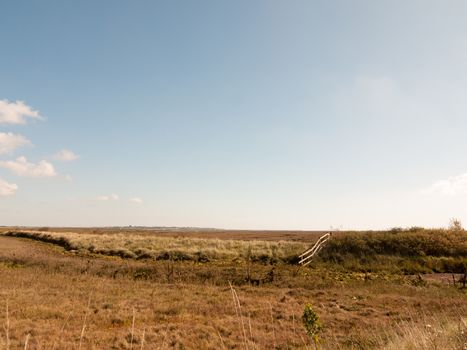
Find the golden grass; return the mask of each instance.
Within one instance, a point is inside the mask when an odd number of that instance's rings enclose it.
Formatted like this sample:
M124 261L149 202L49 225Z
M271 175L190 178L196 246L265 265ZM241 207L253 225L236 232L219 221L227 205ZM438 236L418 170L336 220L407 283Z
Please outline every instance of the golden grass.
M321 338L322 349L437 349L428 345L436 342L441 350L462 349L467 329L464 322L460 328L455 327L459 313L467 311L460 296L442 292L446 299L436 304L436 290L432 287L414 292L413 288L389 285L369 286L362 285L346 288L329 287L322 292L316 289L260 288L236 287L234 296L231 288L181 284L171 285L121 279L98 278L94 276L38 275L37 271L24 269L18 274L0 271L4 281L9 284L0 286L0 310L8 295L11 309L10 320L11 349L21 348L30 333L30 349L135 349L143 347L149 349L299 349L312 348L300 322L304 304L312 300L321 316L325 328ZM430 321L437 333L426 331L427 317L416 318L419 312L436 316L450 322L441 327Z
M406 321L399 324L396 330L391 330L388 336L389 342L384 347L385 350L434 350L467 349L467 315L465 309L460 309L457 317L451 318L446 318L442 315L430 319L426 319L422 322Z
M61 230L53 232L48 229L38 230L4 230L3 234L33 239L53 243L80 254L97 254L136 259L207 262L247 261L268 264L280 263L297 264L299 259L298 255L307 249L320 236L316 233L286 233L272 232L272 236L280 240L271 240L265 232L236 232L232 234L238 239L226 239L228 231L187 231L177 232L169 231L105 229L99 230L91 229L72 232ZM381 272L411 274L438 272L467 274L467 231L433 230L417 229L417 230L378 232L341 232L333 235L320 252L317 258L313 258L312 265L322 265L340 268L344 271L363 272ZM309 242L302 241L309 236ZM261 236L262 240L254 239Z
M30 231L24 230L22 231L11 231L7 234L32 238L43 241L57 243L71 250L85 251L107 255L118 255L123 257L136 258L140 257L147 258L164 258L164 254L172 254L174 259L187 260L196 260L203 256L209 259L245 259L248 255L254 259L266 257L284 260L291 256L296 256L308 247L307 243L300 242L278 241L258 241L230 240L177 237L162 237L138 234L119 233L107 234L94 234L86 233Z
M57 246L20 238L0 236L0 325L0 349L79 349L83 350L120 349L313 349L300 321L304 306L310 302L319 315L324 327L321 337L321 348L325 350L344 349L441 349L451 350L463 349L466 343L466 291L445 282L436 275L424 277L420 284L418 277L384 273L358 273L347 271L336 265L313 264L310 269L284 264L271 266L237 259L240 253L236 251L225 258L207 263L192 261L166 261L125 259L88 254L75 254ZM133 240L133 236L109 234L102 242L115 238L119 242L105 248L123 247L126 240ZM274 278L253 286L245 276L250 275L260 280L274 271ZM188 237L187 244L210 244L213 248L222 243ZM276 242L264 240L260 242L241 242L248 247L257 243L258 249L266 249ZM173 245L180 238L164 237L170 240L153 243L159 250L161 242ZM144 242L159 238L136 235L135 239ZM95 242L97 235L90 235L82 249ZM240 247L226 240L224 247ZM65 237L75 240L82 233Z

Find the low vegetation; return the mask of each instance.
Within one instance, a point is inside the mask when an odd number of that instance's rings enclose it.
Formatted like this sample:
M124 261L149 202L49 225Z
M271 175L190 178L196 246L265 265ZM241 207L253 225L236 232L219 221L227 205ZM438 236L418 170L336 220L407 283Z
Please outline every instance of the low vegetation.
M31 231L7 231L5 235L28 238L56 244L74 252L112 256L118 256L124 258L162 260L207 262L212 261L247 261L274 264L280 263L297 264L299 254L308 248L311 243L282 240L277 241L255 240L205 239L183 235L172 237L124 232L110 233L90 233ZM374 272L391 270L391 272L410 274L435 272L452 273L467 273L467 232L463 230L430 230L418 228L411 229L395 229L385 232L356 232L340 233L334 236L320 253L316 263L332 264L347 270L361 272Z
M286 262L296 257L298 253L307 248L307 244L302 242L270 241L257 241L229 240L180 237L163 237L123 233L105 234L96 234L65 232L23 231L7 231L4 235L28 238L59 245L68 250L84 253L90 253L114 256L119 256L123 258L164 260L181 260L206 262L212 260L223 260L250 259L254 261L276 262L281 261Z
M458 350L467 346L467 290L462 283L463 273L438 273L439 263L444 260L464 264L467 258L465 253L466 233L462 230L394 230L386 232L352 232L334 234L330 242L309 267L299 268L296 259L320 234L236 233L226 237L223 233L173 232L161 235L156 232L135 232L83 230L78 233L65 230L23 230L5 228L0 238L0 349L91 349L251 349L374 349L435 349Z
M320 254L320 260L338 264L347 270L358 271L375 271L390 270L401 273L410 274L435 272L456 273L467 273L467 232L463 230L426 229L415 228L411 229L395 229L385 232L351 232L331 240Z

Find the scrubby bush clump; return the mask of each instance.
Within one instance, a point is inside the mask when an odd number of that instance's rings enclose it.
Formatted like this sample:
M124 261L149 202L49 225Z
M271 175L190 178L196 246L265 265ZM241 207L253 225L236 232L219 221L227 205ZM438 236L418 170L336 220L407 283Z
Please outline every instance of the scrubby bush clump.
M311 304L306 304L302 317L302 322L304 327L307 334L314 342L316 349L318 344L319 338L319 333L321 332L322 328L321 322L319 317L315 310L313 309Z
M321 253L321 256L331 258L335 255L345 255L359 258L364 257L370 257L380 255L391 255L405 257L430 256L441 257L467 257L467 232L453 232L449 230L424 230L412 232L413 231L401 231L376 232L368 233L350 233L330 240Z
M347 268L364 272L376 270L394 269L407 274L434 272L465 273L467 264L467 232L463 230L430 230L419 228L402 229L396 228L386 232L358 232L350 233L336 237L329 241L320 254L320 260L339 264Z

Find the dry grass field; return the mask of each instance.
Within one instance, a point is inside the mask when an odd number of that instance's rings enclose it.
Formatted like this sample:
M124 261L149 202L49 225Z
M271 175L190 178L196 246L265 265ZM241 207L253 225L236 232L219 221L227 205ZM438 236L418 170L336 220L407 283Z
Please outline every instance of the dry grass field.
M306 304L310 303L321 319L322 329L319 335L318 348L326 349L467 349L467 292L458 281L467 258L464 250L467 239L467 233L438 232L433 240L434 232L412 233L358 234L359 246L349 248L347 240L357 233L340 233L333 236L333 243L307 268L299 268L294 257L318 238L320 232L265 232L198 230L88 229L46 229L27 231L5 227L0 237L0 349L301 349L313 349L315 344L307 335L301 319ZM401 248L400 240L418 247L419 251L408 257ZM358 256L358 249L363 249L365 256Z

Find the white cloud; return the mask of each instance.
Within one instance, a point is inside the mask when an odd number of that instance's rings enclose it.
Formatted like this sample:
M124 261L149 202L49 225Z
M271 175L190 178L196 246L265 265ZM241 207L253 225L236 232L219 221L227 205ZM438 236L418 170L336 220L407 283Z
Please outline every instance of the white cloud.
M7 100L0 100L0 124L26 124L27 118L43 120L38 111L33 109L22 101L11 102Z
M71 175L67 174L66 176L65 174L65 180L69 182L73 182L73 177Z
M452 176L447 179L438 181L433 184L427 188L422 190L420 194L429 195L433 194L450 195L456 195L467 194L467 173L456 176Z
M21 135L10 133L6 133L0 132L0 154L7 154L24 145L30 145L31 143L28 139Z
M0 178L0 197L5 196L11 196L15 194L18 187L16 184L10 183Z
M36 164L28 162L25 157L20 157L13 161L0 161L0 166L9 170L15 174L19 176L32 177L53 177L57 175L55 170L52 164L44 160L43 160Z
M114 201L119 200L119 196L116 194L112 194L110 195L103 195L96 197L96 200L101 201Z
M138 197L133 197L135 198L130 198L130 201L134 203L138 203L139 204L143 202L143 201L142 199Z
M63 149L54 155L54 159L56 160L63 161L71 161L75 160L79 158L80 157L73 152L69 150L65 149Z

